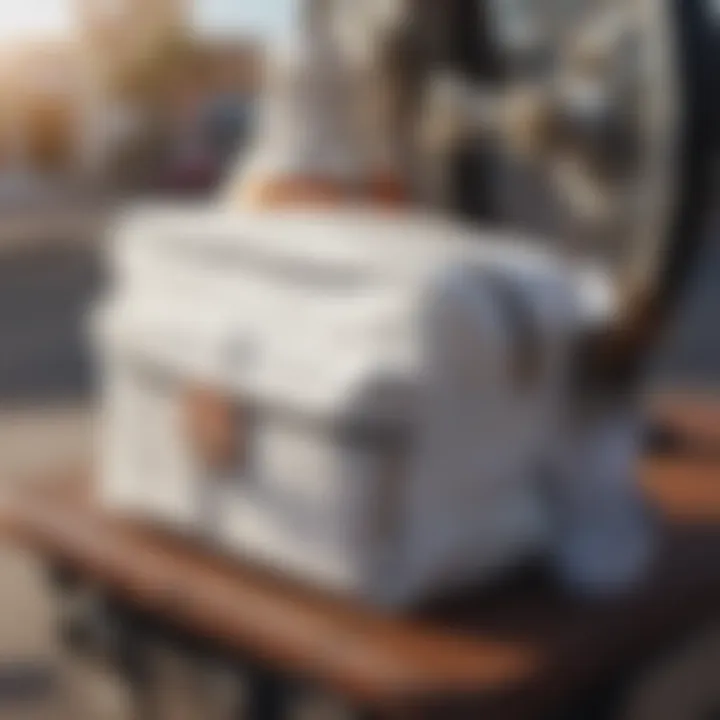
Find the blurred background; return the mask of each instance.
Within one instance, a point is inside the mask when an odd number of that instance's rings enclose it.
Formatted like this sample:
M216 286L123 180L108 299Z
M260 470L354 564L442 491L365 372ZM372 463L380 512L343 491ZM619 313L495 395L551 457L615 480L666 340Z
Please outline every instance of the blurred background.
M27 0L20 2L0 0L0 316L2 347L0 394L7 410L82 402L88 395L88 375L80 345L80 316L97 280L97 260L107 222L120 205L140 199L171 195L203 196L211 192L246 141L253 122L266 39L281 30L287 20L289 0L272 0L263 3L208 0L192 3L185 0Z
M245 142L253 123L263 55L268 39L287 27L290 2L285 0L0 0L0 493L23 478L87 457L92 443L91 380L83 336L83 317L100 279L100 257L106 224L120 205L132 200L171 195L205 196L212 191ZM49 624L50 610L39 571L31 559L2 547L0 551L0 719L51 719L61 712L53 687L56 653Z
M0 0L0 492L27 477L80 460L89 454L92 442L92 376L85 350L83 319L88 303L101 281L101 255L108 221L125 202L169 196L210 197L249 139L257 116L257 101L268 42L291 23L290 0ZM16 696L29 681L49 687L54 654L47 604L35 565L23 554L0 548L0 719L53 718L52 697L44 707L17 704ZM709 237L693 275L693 287L653 366L653 385L714 391L720 383L720 195L705 230Z

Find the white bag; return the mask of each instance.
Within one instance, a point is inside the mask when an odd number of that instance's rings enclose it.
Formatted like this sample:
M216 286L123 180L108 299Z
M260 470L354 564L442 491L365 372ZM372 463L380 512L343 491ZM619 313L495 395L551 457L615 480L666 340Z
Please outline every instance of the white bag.
M349 210L321 216L299 211L278 216L238 216L207 210L161 209L136 213L121 224L112 249L113 283L95 318L104 378L104 435L100 495L108 508L153 519L203 537L245 557L307 581L384 604L403 605L492 577L496 572L547 549L547 516L539 496L538 475L545 451L555 443L569 344L579 329L605 312L583 278L528 245L493 242L493 237L450 222ZM238 410L242 459L218 469L201 457L188 435L186 396L194 386L208 389Z

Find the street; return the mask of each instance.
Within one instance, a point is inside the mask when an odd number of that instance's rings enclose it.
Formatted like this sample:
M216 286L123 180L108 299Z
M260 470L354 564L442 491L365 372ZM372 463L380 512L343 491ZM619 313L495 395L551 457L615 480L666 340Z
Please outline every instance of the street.
M37 253L33 252L3 259L0 263L0 334L3 350L0 360L0 397L3 403L23 404L78 400L87 395L89 375L83 326L83 318L96 287L98 274L96 255L88 249L69 249L60 251Z

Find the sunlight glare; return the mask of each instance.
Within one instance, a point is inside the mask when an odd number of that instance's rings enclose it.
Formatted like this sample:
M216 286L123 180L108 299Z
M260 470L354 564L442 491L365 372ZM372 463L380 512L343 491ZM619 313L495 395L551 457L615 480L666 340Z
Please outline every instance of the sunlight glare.
M71 27L70 0L0 0L0 42L52 35L61 35L67 32Z

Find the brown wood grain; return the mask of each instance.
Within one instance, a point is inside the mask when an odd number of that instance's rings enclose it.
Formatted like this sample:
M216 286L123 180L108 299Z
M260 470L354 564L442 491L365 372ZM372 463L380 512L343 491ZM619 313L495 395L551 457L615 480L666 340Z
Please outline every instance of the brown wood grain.
M542 710L560 707L604 678L651 653L710 619L720 607L720 463L688 459L648 459L641 464L642 483L662 519L663 539L656 566L644 584L629 596L601 602L566 596L541 570L530 570L508 578L491 591L473 592L398 618L345 599L329 596L209 551L186 538L105 515L95 507L87 493L35 491L16 496L5 515L17 538L51 561L66 563L142 610L287 674L300 676L364 706L381 709L469 707L502 717L533 717ZM714 422L720 415L720 406L707 408L691 404L680 409L678 420Z

